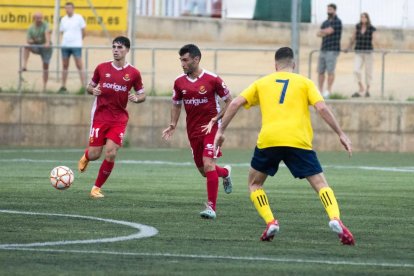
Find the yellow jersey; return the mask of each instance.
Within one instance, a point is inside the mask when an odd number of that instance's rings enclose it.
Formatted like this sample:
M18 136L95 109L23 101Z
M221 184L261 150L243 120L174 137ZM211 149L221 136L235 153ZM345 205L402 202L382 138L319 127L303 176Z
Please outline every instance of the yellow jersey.
M241 93L241 96L245 98L247 102L244 106L247 109L256 105L260 105L262 117L262 125L257 142L258 149L280 146L286 146L304 149L312 149L313 132L311 122L309 106L324 100L313 82L309 79L301 75L289 72L275 72L264 77L256 81Z

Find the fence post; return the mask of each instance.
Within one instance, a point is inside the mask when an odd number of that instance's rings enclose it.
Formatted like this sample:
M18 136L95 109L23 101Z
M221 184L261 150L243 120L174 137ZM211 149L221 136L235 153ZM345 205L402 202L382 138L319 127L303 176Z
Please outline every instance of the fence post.
M22 47L24 46L20 46L19 49L19 76L18 87L17 91L18 89L18 94L21 95L22 93L22 83L23 79L22 72L22 52L24 48Z
M85 63L84 74L86 83L82 84L86 87L87 87L88 81L88 66L89 52L89 48L86 48L85 51ZM85 87L85 90L84 95L87 95L87 90Z
M384 85L385 81L385 56L387 53L385 50L382 55L382 61L381 78L381 98L384 99L384 93L385 89Z
M151 90L150 95L155 95L155 71L156 73L155 64L155 48L152 48L152 52L151 50L152 56L152 63L151 80Z

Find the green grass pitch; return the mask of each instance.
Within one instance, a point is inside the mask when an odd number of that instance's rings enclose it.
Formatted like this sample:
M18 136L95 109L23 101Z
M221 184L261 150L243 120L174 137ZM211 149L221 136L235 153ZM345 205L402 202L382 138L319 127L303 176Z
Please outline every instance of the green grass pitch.
M101 161L92 162L84 174L76 172L77 161L83 152L79 149L50 150L0 148L0 210L9 210L42 213L69 214L132 222L154 227L160 232L154 237L106 243L52 245L42 244L49 242L98 239L126 236L136 233L134 228L108 222L67 217L21 214L0 212L0 275L255 275L344 275L412 275L414 268L414 155L391 153L356 153L350 160L345 152L318 154L329 182L333 188L340 206L342 219L356 237L356 247L342 246L336 236L328 227L328 219L318 198L306 181L294 179L284 166L274 178L269 177L265 185L271 206L281 225L281 231L271 243L260 242L259 238L265 226L250 201L247 190L247 173L252 150L225 150L219 164L233 164L233 194L225 194L220 183L216 221L203 220L198 215L206 199L205 179L201 177L193 164L190 151L185 149L121 149L112 174L103 189L106 197L102 200L91 200L88 195ZM57 191L50 184L48 178L50 170L57 165L68 165L75 173L75 182L67 191ZM19 244L38 243L43 246L5 248L3 244Z

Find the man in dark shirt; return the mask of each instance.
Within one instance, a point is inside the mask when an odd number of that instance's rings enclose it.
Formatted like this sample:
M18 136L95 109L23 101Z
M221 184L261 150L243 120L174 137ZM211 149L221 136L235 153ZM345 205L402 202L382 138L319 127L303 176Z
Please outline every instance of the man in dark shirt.
M332 86L334 81L335 75L335 70L337 58L340 52L340 44L342 29L342 25L341 20L337 17L336 12L336 4L328 4L327 9L328 19L323 22L317 36L322 37L322 41L321 50L318 62L318 87L321 93L323 92L324 98L328 98L332 92ZM327 89L323 90L325 79L325 72L329 73L328 74L327 83Z

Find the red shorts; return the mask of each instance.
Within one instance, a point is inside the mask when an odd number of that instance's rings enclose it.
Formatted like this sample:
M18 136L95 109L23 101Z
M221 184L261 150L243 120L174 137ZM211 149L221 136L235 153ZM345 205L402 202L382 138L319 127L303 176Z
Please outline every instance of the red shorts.
M109 139L120 146L122 146L124 136L126 127L126 125L115 125L102 122L93 122L92 126L90 130L89 141L89 146L102 146L106 144L107 139Z
M218 129L214 130L210 133L204 136L197 137L190 139L190 144L192 151L194 161L197 167L199 168L204 166L203 161L203 157L217 158L221 156L222 156L222 154L220 148L218 149L216 153L214 153L214 140L217 130Z

